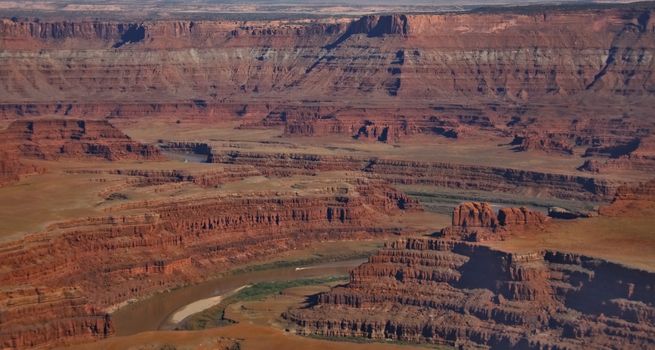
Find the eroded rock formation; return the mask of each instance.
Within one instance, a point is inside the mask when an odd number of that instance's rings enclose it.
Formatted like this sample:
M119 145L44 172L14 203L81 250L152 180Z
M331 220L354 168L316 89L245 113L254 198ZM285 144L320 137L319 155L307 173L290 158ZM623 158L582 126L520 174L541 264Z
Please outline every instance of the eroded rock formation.
M438 236L469 241L479 241L503 239L512 233L516 233L526 229L540 229L545 225L548 219L543 213L523 207L515 208L502 208L496 213L490 204L482 202L467 202L459 205L454 208L452 216L452 225L441 230L438 234Z
M634 185L628 185L619 187L611 204L599 208L599 214L607 216L649 216L655 214L655 178L649 181Z
M31 171L19 158L160 159L159 149L130 140L104 118L173 118L236 122L241 129L274 128L289 136L341 135L365 142L400 143L431 135L453 143L469 136L514 139L515 150L589 156L581 170L600 172L631 169L646 172L655 169L652 143L655 37L652 4L592 10L532 10L527 12L365 16L357 20L251 21L155 19L125 22L107 20L1 19L0 118L17 120L0 133L0 185ZM109 200L106 216L60 222L21 240L0 244L0 347L49 346L104 337L113 333L106 311L125 301L200 280L234 266L317 241L356 238L403 230L385 222L386 215L419 208L417 202L386 184L424 185L589 201L611 200L621 182L590 174L576 176L502 167L318 154L215 149L205 142L162 142L162 149L196 154L225 167L196 170L113 169L107 172L128 177L128 185L147 186L181 182L210 187L251 176L315 175L325 171L353 171L365 180L308 192L262 192L237 195L193 195L173 201L124 202L122 193L100 193ZM291 311L287 316L299 324L300 333L451 344L464 347L574 349L586 346L640 348L654 347L653 275L588 257L554 252L512 255L463 241L501 238L511 232L542 225L546 217L525 208L503 208L497 214L483 202L460 206L444 235L457 241L425 239L396 242L352 273L351 283L321 295L312 309ZM615 203L642 202L652 194L650 182L645 188L619 190Z
M524 137L519 149L571 154L571 147L615 147L627 141L620 133L633 132L629 137L651 135L654 125L648 117L653 91L651 55L655 45L651 4L639 4L621 8L562 10L537 8L503 13L481 13L366 16L354 21L343 19L300 21L155 20L122 22L97 19L72 21L20 19L0 20L0 43L5 51L3 70L0 80L0 115L8 119L45 115L85 117L199 116L205 118L242 120L246 126L283 127L290 134L317 135L335 133L392 143L414 134L431 134L453 138L465 134L471 128Z
M29 235L24 239L0 244L0 291L5 294L2 314L0 318L0 347L62 344L111 334L111 326L103 311L130 299L143 297L165 289L203 280L239 263L252 262L267 256L322 240L353 239L400 231L383 219L404 210L418 209L418 204L403 194L379 183L362 180L342 186L326 188L309 194L260 192L248 195L196 196L184 200L133 202L112 206L112 212L137 211L133 214L121 214L72 220L51 225L44 233ZM12 297L15 290L25 290L29 286L36 286L33 303ZM41 286L47 286L46 290L52 290L54 303L47 302L50 292L39 293ZM64 292L75 286L75 294L71 296ZM64 299L56 297L57 293L64 295Z
M307 154L251 152L235 150L236 151L215 151L209 158L210 162L226 164L252 165L265 175L283 176L293 174L311 175L319 171L339 170L362 171L372 177L384 180L393 184L427 185L450 188L504 192L530 191L552 197L566 199L593 200L607 200L611 199L618 184L610 181L597 179L592 177L566 175L515 169L474 165L455 164L440 162L429 162L346 156Z
M445 97L463 102L469 97L498 98L529 100L551 96L562 99L593 94L638 96L649 93L651 61L637 59L654 48L650 8L640 9L619 9L490 14L400 15L367 16L349 23L338 21L332 23L256 22L161 20L127 23L108 21L63 21L1 20L0 27L2 46L12 52L59 48L100 50L107 59L86 67L86 73L98 78L106 67L116 67L119 61L125 77L141 76L141 81L118 81L112 92L127 100L153 101L153 96L146 84L155 83L160 97L167 96L166 81L185 76L172 67L161 74L142 76L134 73L148 70L154 62L144 57L144 49L152 50L148 55L175 59L194 70L201 81L176 80L191 89L189 99L205 96L207 92L256 94L272 97L279 86L290 87L306 100L331 96L344 98L365 95L387 98L398 96L421 100ZM62 73L65 80L91 59L88 52L66 61L51 55L52 69L42 73L55 78ZM62 91L55 88L62 79L45 80L51 83L38 89L49 89L59 101L79 100L80 86ZM29 74L38 72L33 62L40 62L38 55L9 54L7 67L34 67ZM16 75L7 74L7 97L26 98ZM91 95L109 97L109 90L92 80L81 82ZM187 49L199 47L210 48L208 52L196 52L197 63L190 62ZM225 61L216 62L226 69L215 70L207 62L225 52ZM237 61L238 48L255 49L254 54ZM245 79L234 79L243 72L237 68L244 65L252 67ZM161 49L179 49L182 55L172 55ZM513 69L497 70L499 63L512 65ZM357 57L369 57L367 65L357 61ZM37 94L30 94L31 102L37 102ZM580 20L592 25L579 27Z
M12 349L22 349L58 343L63 344L96 340L112 335L114 331L109 315L99 308L90 304L79 288L71 287L52 288L44 287L20 287L9 289L5 285L0 291L0 307L3 311L0 317L0 347Z
M0 132L0 144L3 148L17 153L24 157L40 159L75 158L95 157L109 160L128 159L157 159L161 157L159 150L152 146L139 143L132 140L126 135L105 120L89 120L39 119L30 121L16 121L10 124L8 128Z
M551 134L545 135L539 135L531 134L533 135L521 136L515 136L511 143L516 151L541 151L549 153L560 153L568 155L573 154L573 146L566 141L561 139L556 136Z
M631 140L619 143L614 143L609 146L588 148L584 156L603 156L609 159L594 159L586 160L579 168L579 170L600 173L604 173L619 170L637 170L647 172L651 172L655 171L655 138L651 136L642 138L635 138Z
M18 153L10 150L0 150L0 187L18 181L22 175L44 172L44 169L31 165L27 165L21 162Z
M655 286L655 274L580 255L549 251L526 254L507 253L471 243L430 239L407 239L393 243L353 271L348 284L318 295L310 308L289 310L284 316L298 324L298 333L337 337L361 337L379 340L395 340L407 342L445 344L463 348L517 349L577 349L604 348L643 349L655 346L655 298L651 291Z

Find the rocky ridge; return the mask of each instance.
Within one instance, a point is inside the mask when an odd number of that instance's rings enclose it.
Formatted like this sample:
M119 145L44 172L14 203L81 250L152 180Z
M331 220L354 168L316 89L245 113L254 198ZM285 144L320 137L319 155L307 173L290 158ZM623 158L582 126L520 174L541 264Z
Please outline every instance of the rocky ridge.
M640 153L606 161L603 149L620 148L632 142L646 143L655 128L649 115L653 97L652 52L655 47L652 3L613 8L564 10L546 9L526 12L508 9L501 13L417 14L368 15L356 20L300 21L155 20L132 22L94 20L48 21L18 18L0 20L0 35L5 63L0 80L0 117L9 119L45 116L88 118L128 118L169 116L240 121L243 127L284 128L288 135L346 134L359 140L394 143L424 134L455 139L480 132L491 132L498 136L516 136L516 151L596 155L580 169L599 173L619 170L652 171L654 157Z
M320 171L342 170L353 171L362 171L372 177L384 180L392 184L419 185L427 185L450 188L505 192L520 191L534 191L555 198L589 200L610 200L618 184L605 180L601 180L591 177L556 174L505 168L435 162L428 162L342 156L299 153L273 153L238 151L220 151L216 150L209 157L209 161L214 163L238 165L249 165L254 167L265 175L286 176L293 174L313 175Z
M12 122L5 130L0 132L1 144L4 149L11 150L18 153L21 157L50 160L62 158L83 158L88 157L101 158L109 160L130 159L162 159L159 150L152 146L139 143L132 140L126 135L105 120L38 119L30 121L24 120Z
M284 316L297 324L297 333L336 337L362 337L379 340L393 340L416 343L446 344L460 348L515 349L597 349L620 346L625 349L640 349L653 347L655 343L655 301L650 290L654 287L655 275L590 257L553 251L544 251L527 254L507 253L471 243L439 239L404 239L389 245L352 272L349 283L316 296L310 308L289 310Z
M413 200L385 185L363 179L351 185L327 188L312 194L275 193L264 192L238 196L194 196L186 200L134 202L112 206L112 215L66 221L51 225L42 233L30 235L20 240L0 244L0 283L5 302L3 315L15 315L11 317L0 317L0 343L1 347L19 347L44 346L88 340L111 334L110 318L105 314L114 306L131 299L140 298L170 288L203 280L239 263L252 262L277 253L323 240L363 238L403 230L384 223L385 216L421 208ZM34 285L46 295L75 286L75 299L63 299L56 308L45 300L28 306L13 301L12 291L23 290ZM36 326L34 317L40 317Z

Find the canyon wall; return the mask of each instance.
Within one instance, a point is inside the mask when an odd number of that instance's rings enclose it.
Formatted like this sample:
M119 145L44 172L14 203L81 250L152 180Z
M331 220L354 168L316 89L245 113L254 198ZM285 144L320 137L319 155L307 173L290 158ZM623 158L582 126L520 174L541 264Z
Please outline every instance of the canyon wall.
M538 193L545 196L566 199L603 201L611 199L619 183L583 176L575 176L506 168L433 162L410 161L374 158L370 159L350 156L341 156L310 154L274 153L235 151L215 151L209 158L210 162L225 164L252 165L265 175L285 176L293 174L301 174L310 175L320 171L340 170L361 171L374 178L381 179L393 184L418 185L426 185L449 188L486 191Z
M45 171L45 169L32 165L25 164L21 162L19 153L4 149L0 151L0 187L6 185L19 181L22 175L41 173Z
M260 192L249 195L201 195L182 200L168 201L164 200L118 204L111 209L112 214L102 217L83 218L52 224L43 233L28 235L23 239L0 244L0 281L4 311L0 319L0 346L22 348L88 340L109 335L112 331L108 312L117 304L190 283L201 281L241 263L249 263L286 250L304 247L309 243L327 240L364 238L385 233L396 233L402 230L384 222L386 217L403 211L419 209L418 204L403 194L379 183L362 180L349 185L330 187L309 194ZM20 293L22 299L15 299L15 293Z
M409 15L373 15L354 20L249 21L152 19L128 22L86 19L67 21L32 18L0 18L0 119L13 121L0 134L0 187L39 170L29 160L163 160L160 150L201 155L210 165L185 169L130 166L65 171L126 177L125 186L136 187L192 183L204 188L169 199L103 203L104 215L50 224L43 232L0 244L0 348L48 347L103 338L114 334L110 312L125 302L205 279L241 264L325 240L370 238L375 235L404 232L386 217L421 208L417 202L389 185L416 185L582 201L614 201L606 215L633 210L621 203L652 203L652 181L636 188L594 173L633 170L649 173L655 168L653 129L655 27L651 3L622 8ZM570 349L624 344L627 349L655 347L654 274L579 255L547 251L524 255L501 252L468 242L428 238L403 240L390 245L352 273L350 283L317 296L311 309L292 310L285 316L298 324L300 334L361 337L501 349ZM400 143L428 136L458 141L471 136L511 140L513 151L585 156L579 176L493 166L302 152L231 150L200 142L159 142L160 148L135 141L113 125L143 118L204 122L228 121L242 130L276 129L286 137L340 136L370 143ZM457 208L452 227L443 232L444 238L478 240L478 230L502 237L509 230L545 225L546 217L524 208L505 208L496 214L488 205L473 203ZM218 194L210 188L249 177L311 176L330 171L353 172L341 184L319 188ZM100 194L103 199L125 199L112 187Z
M103 120L38 119L38 120L24 120L12 122L5 130L0 131L0 145L5 150L16 152L22 157L39 159L78 158L92 157L110 160L127 159L161 159L160 150L152 146L139 143L134 141L107 121Z
M409 106L433 107L435 103L485 106L550 101L575 107L599 107L589 102L602 104L610 114L623 108L614 102L628 98L639 105L653 97L652 50L655 45L651 9L644 5L629 9L558 11L460 14L367 16L349 23L345 21L263 22L154 20L137 23L122 23L111 21L37 21L30 19L3 19L0 23L0 35L4 62L0 82L3 103L23 105L25 109L36 103L68 104L77 101L104 103L140 102L144 105L165 101L196 102L203 106L241 100L255 100L276 103L283 101L320 101L348 105Z
M406 239L391 244L352 272L349 283L316 296L310 308L289 310L284 316L297 323L299 333L335 337L362 337L379 340L393 340L416 343L434 343L466 348L514 349L570 349L611 348L619 344L622 349L643 349L655 346L655 299L650 291L655 285L655 274L580 255L549 251L522 254L502 252L471 243L430 239Z
M365 141L396 142L421 134L455 139L477 131L489 131L501 136L516 136L517 151L542 151L567 155L577 152L575 147L585 147L590 155L601 149L621 147L632 142L644 143L655 128L654 120L649 118L655 87L652 76L655 38L651 4L637 4L620 8L563 10L551 9L511 10L499 13L479 13L365 16L357 20L341 19L286 21L171 20L167 19L127 22L96 20L63 21L16 18L0 20L0 54L5 64L0 68L0 118L11 119L46 115L95 119L153 117L197 118L240 121L244 127L282 127L288 135L343 134ZM580 169L597 172L627 169L650 171L655 168L655 159L649 152L605 163L591 160Z
M367 16L350 23L317 23L154 20L137 23L121 23L108 21L46 22L21 19L1 20L0 35L7 61L3 92L8 99L43 101L38 92L62 84L67 85L65 90L52 89L48 99L70 101L83 85L90 96L117 96L121 100L153 100L153 91L161 98L170 92L161 84L184 75L180 69L191 69L193 78L174 97L181 99L180 92L186 92L189 98L214 98L242 94L270 96L284 90L301 96L319 98L323 92L331 98L364 95L388 98L394 96L425 100L443 96L448 98L470 96L530 100L538 97L595 94L650 95L652 83L649 73L653 63L649 56L655 39L649 8L629 10L579 11L548 11L530 14L467 14ZM29 67L29 75L50 84L25 91L16 90L20 83L14 73L15 67ZM110 78L106 69L127 77L139 77L140 81ZM73 71L101 80L72 77ZM40 48L52 50L46 57L39 53ZM38 69L38 63L47 63L48 70ZM74 48L77 52L68 52L66 61L61 54ZM103 63L93 62L94 57L103 57ZM159 62L171 62L165 68ZM580 20L590 25L579 26Z
M112 335L114 331L110 317L99 308L89 303L78 288L72 287L55 288L45 287L32 287L22 286L9 289L4 288L0 293L0 305L3 311L0 317L0 344L3 348L14 349L34 348L48 344L69 344L100 339Z

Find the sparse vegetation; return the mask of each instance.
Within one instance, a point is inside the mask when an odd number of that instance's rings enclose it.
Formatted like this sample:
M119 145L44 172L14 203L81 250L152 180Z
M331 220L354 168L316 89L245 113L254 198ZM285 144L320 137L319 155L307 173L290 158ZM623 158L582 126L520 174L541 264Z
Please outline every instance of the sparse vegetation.
M222 326L234 323L234 321L225 317L225 308L231 304L241 301L246 301L261 300L268 296L281 293L285 289L297 287L337 282L347 282L347 276L343 275L333 276L285 281L277 281L256 283L236 293L225 298L220 304L192 316L187 319L180 328L187 330L196 330Z
M532 196L521 196L514 193L510 194L484 192L480 191L467 191L461 190L455 191L431 187L432 188L426 188L419 186L397 186L410 196L420 202L427 210L439 213L450 214L454 206L465 201L475 201L488 202L498 204L505 204L509 206L525 206L545 209L554 206L560 207L575 211L588 211L601 204L596 202L587 202L563 200L554 198L539 198Z
M370 250L355 251L338 254L329 254L319 253L307 258L296 260L284 260L249 266L237 269L231 271L230 274L237 274L241 273L259 271L282 268L289 268L310 265L358 259L366 259L376 251L383 246L383 243L379 242L372 246Z

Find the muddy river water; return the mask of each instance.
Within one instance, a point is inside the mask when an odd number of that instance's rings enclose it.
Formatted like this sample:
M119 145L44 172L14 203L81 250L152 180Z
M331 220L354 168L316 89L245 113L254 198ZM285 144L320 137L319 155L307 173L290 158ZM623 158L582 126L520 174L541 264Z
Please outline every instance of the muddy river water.
M157 294L149 298L125 306L112 314L116 335L121 336L130 335L146 331L150 331L168 328L171 326L171 317L180 309L199 300L213 297L225 294L243 286L259 282L284 281L335 275L345 275L352 269L366 261L366 259L351 260L296 267L289 267L231 274L215 278L199 284L187 286L164 293Z

